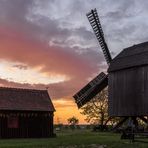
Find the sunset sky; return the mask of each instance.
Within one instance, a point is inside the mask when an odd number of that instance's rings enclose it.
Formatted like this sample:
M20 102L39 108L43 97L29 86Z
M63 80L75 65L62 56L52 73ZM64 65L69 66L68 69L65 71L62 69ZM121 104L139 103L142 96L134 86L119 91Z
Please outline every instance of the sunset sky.
M86 123L83 117L79 112L72 96L95 76L102 71L106 72L107 66L101 50L98 44L87 19L86 14L88 12L92 9L96 8L98 11L107 43L113 57L117 55L123 48L137 44L141 42L148 41L148 0L0 0L0 86L13 87L33 88L38 89L48 89L51 98L56 109L55 118L55 123L58 121L62 123L67 123L67 118L74 116L78 117L81 123Z

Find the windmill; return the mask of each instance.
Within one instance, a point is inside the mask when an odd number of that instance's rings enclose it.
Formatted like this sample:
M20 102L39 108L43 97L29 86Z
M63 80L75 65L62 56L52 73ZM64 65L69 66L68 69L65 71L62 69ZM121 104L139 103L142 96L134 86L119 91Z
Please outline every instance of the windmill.
M91 81L83 88L76 94L74 96L76 102L78 106L78 108L82 107L83 105L89 101L95 96L108 85L108 75L106 75L106 74L102 72ZM87 15L89 21L93 29L97 39L100 45L105 57L107 64L109 65L112 59L107 45L105 40L104 35L99 18L96 9L90 11Z
M97 95L101 91L107 86L108 86L109 95L108 99L109 115L111 117L123 117L121 121L117 124L115 128L119 127L124 122L128 119L132 119L134 124L138 125L137 117L141 119L147 123L145 116L148 116L148 42L143 43L129 47L120 52L113 60L112 58L105 40L104 35L98 15L96 9L90 11L87 15L87 17L92 27L96 37L100 45L107 63L109 67L108 70L108 75L102 72L91 81L85 86L77 93L73 96L78 107L80 108Z

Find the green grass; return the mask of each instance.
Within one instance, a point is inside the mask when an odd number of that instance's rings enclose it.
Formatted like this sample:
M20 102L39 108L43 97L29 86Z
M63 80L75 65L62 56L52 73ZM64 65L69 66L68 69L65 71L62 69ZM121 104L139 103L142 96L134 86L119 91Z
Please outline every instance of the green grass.
M132 143L131 144L129 140L120 140L120 136L119 134L111 133L99 133L101 132L96 133L88 131L80 130L78 131L66 131L57 133L57 137L56 138L40 139L14 139L4 140L0 140L0 148L59 148L83 148L92 148L93 145L91 144L106 145L107 147L108 148L147 148L148 146L148 144L138 142Z

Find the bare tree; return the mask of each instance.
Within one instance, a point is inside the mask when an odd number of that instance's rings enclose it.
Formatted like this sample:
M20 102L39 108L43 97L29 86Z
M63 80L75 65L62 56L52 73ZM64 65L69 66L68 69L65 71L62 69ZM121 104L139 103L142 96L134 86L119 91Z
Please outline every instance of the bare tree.
M85 120L90 123L100 124L102 127L108 119L109 118L108 115L108 94L107 89L105 89L102 91L95 97L90 101L87 103L86 104L83 108L82 106L82 110L81 114L86 115L86 119Z

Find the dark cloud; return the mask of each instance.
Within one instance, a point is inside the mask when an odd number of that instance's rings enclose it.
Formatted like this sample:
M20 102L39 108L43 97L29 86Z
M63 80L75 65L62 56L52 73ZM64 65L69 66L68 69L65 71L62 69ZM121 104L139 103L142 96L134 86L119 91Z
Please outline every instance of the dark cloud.
M12 0L14 1L7 0L3 0L1 1L0 2L0 20L3 21L11 23L16 23L14 24L18 23L25 22L26 18L26 17L28 14L33 4L33 0ZM12 22L10 21L13 20Z
M23 64L16 64L12 66L15 68L17 68L21 70L27 70L28 68L28 66Z

